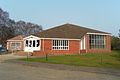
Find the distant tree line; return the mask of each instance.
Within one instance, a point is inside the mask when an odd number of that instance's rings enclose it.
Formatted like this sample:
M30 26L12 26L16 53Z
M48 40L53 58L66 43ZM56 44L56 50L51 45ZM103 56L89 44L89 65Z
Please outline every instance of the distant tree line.
M0 7L0 44L4 45L5 47L6 43L6 39L7 40L15 36L20 35L27 36L38 32L42 31L42 26L40 25L34 24L30 22L26 22L21 20L16 22L13 20L9 18L9 13L5 11L3 11Z
M119 30L118 37L116 36L111 36L111 49L114 50L120 50L120 28Z

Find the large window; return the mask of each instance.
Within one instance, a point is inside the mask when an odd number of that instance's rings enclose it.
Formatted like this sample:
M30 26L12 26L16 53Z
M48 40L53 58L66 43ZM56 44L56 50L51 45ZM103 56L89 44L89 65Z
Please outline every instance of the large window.
M20 50L20 42L12 42L11 44L11 48L15 50Z
M105 35L96 35L90 34L89 37L89 41L90 49L97 48L97 49L101 49L106 48L107 44L107 40Z
M67 40L53 40L52 43L52 49L55 50L69 50L69 41Z
M39 47L40 45L39 40L26 40L26 45L25 43L26 47Z

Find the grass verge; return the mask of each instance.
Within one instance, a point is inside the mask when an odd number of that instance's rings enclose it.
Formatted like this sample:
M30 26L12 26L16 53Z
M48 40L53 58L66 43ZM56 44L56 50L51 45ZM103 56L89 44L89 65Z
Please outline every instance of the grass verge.
M26 58L20 59L19 60L25 61L36 62L51 63L58 64L73 65L78 66L82 66L97 67L112 68L119 68L120 70L120 51L112 51L112 53L96 53L92 54L90 53L79 55L69 55L55 56L49 56L47 61L46 62L46 58L30 58L27 60Z

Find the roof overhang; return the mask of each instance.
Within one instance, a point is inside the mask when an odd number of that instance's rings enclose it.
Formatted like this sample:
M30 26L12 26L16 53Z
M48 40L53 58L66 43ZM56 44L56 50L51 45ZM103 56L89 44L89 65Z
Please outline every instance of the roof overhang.
M58 40L79 40L81 39L76 39L64 38L39 38L42 39L48 39L55 40L53 39Z
M24 40L32 38L37 39L42 39L36 36L31 35L22 39Z
M85 34L91 34L102 35L110 35L110 33L94 33L88 32Z
M9 41L15 41L13 42L18 41L24 41L22 40L6 40Z

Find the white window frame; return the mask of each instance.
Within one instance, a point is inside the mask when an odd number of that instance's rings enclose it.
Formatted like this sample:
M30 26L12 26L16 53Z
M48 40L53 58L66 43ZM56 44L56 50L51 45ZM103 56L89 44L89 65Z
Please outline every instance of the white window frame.
M69 40L63 40L63 39L54 39L52 40L52 50L69 50ZM66 44L66 46L64 46ZM66 42L67 42L67 43ZM64 43L65 43L65 44Z

